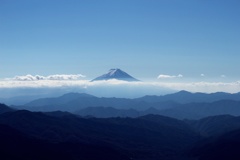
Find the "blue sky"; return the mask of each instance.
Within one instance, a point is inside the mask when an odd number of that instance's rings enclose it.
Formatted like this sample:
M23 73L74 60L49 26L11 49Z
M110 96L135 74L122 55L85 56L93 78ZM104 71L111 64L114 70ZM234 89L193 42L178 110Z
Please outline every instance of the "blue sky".
M0 0L0 78L13 77L17 75L36 74L45 76L57 74L85 74L87 79L91 79L102 74L112 68L120 68L139 79L156 79L161 74L175 76L180 74L184 76L177 80L202 81L204 77L199 74L204 74L209 81L235 81L240 80L239 68L240 50L240 0L100 0L4 0ZM225 78L220 76L225 74Z

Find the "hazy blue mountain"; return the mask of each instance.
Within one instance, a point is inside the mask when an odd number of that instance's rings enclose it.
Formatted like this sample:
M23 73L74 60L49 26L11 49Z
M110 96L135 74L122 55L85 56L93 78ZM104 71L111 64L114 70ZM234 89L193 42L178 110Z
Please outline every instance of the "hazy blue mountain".
M8 105L23 105L27 103L36 99L42 98L44 96L40 96L41 95L37 96L21 96L6 98L0 98L0 102Z
M136 99L118 98L101 98L93 96L88 94L82 93L69 93L59 97L51 98L44 98L32 101L23 106L18 106L17 109L25 109L33 111L42 111L46 112L53 111L66 111L79 114L83 116L90 115L88 116L105 117L126 117L124 116L136 117L136 115L157 114L171 117L181 119L198 119L210 116L221 115L228 114L238 116L240 115L240 101L236 101L233 99L239 99L239 93L235 94L221 93L208 94L200 93L192 93L184 91L175 93L164 96L148 96ZM100 110L99 106L103 107ZM190 102L192 101L198 101L196 102ZM186 103L189 101L190 103ZM200 102L205 101L207 102Z
M169 109L165 109L159 110L153 107L151 107L145 110L125 109L118 109L111 107L88 107L75 112L73 113L75 113L82 116L90 116L102 118L115 117L134 117L141 116L149 114L162 115L174 118L181 119L200 119L205 117L230 114L228 115L240 116L240 101L222 100L223 101L218 101L211 103L193 103L178 105L175 107Z
M28 106L37 106L35 107L39 106L50 105L55 105L68 103L72 101L77 99L81 99L94 98L94 96L84 93L69 93L65 94L59 97L51 98L43 98L32 101L26 104Z
M201 102L212 102L222 100L233 100L240 101L240 93L231 94L229 93L220 92L208 94L204 93L193 93L185 91L181 91L176 93L160 96L154 96L156 95L150 96L150 95L139 98L137 100L141 101L150 102L158 102L169 101L173 101L179 103L186 104L184 103Z
M70 93L59 97L53 98L46 98L38 99L26 104L23 106L18 106L19 109L26 109L34 111L55 111L59 110L64 111L75 112L88 107L97 107L101 106L106 107L112 107L116 109L126 109L145 110L152 107L153 107L160 110L163 109L174 107L178 106L178 104L174 102L169 101L167 102L157 102L151 103L137 100L133 99L119 98L100 98L90 95L82 93Z
M114 79L126 81L132 82L133 81L140 81L135 78L131 76L125 72L120 69L110 69L108 73L102 75L92 80L92 81L107 80Z
M63 96L52 98L43 98L32 101L28 103L23 106L18 106L18 109L26 109L34 111L47 111L45 112L52 111L60 111L58 110L64 111L68 111L72 112L88 106L88 105L95 104L95 99L99 99L96 97L88 94L82 93L67 93L69 94L64 94Z
M120 117L131 117L133 118L150 114L161 115L161 114L160 110L157 109L152 107L148 109L144 110L126 109L118 109L111 107L89 107L85 108L75 112L73 113L82 116L87 116L99 118L103 118Z
M228 100L222 100L218 101L210 103L196 103L182 104L181 106L168 109L159 111L158 114L159 114L175 118L180 119L199 119L210 116L221 115L230 114L228 115L240 116L240 101Z

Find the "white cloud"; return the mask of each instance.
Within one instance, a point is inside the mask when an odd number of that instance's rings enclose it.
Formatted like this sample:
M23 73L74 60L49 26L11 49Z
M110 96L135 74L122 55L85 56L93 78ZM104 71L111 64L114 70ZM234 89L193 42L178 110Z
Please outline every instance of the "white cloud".
M145 82L141 81L135 82L129 82L117 80L116 79L104 81L98 81L90 82L89 80L79 79L75 79L79 76L65 76L61 75L53 76L55 75L45 77L43 76L35 76L27 75L19 78L18 80L14 79L10 79L0 80L0 97L4 96L6 93L13 94L14 97L17 92L20 96L26 89L30 93L34 93L39 94L42 89L46 93L56 92L60 94L59 90L61 90L61 93L74 92L83 92L95 95L101 97L121 97L130 98L138 97L146 95L154 95L165 94L174 92L182 90L193 92L202 92L206 93L221 92L226 92L233 93L240 92L240 81L232 82L168 82L157 81L151 82ZM181 75L177 75L179 76L174 77L181 77Z
M35 76L28 74L29 75L21 76L15 76L14 78L10 78L10 80L21 81L33 81L48 80L79 80L77 79L85 77L84 75L78 74L68 74L70 75L64 74L60 74L45 76L35 75Z
M173 78L181 78L184 76L182 74L176 75L168 75L160 74L158 77L158 79L162 79Z
M56 74L58 75L51 75L46 78L49 80L76 80L80 78L84 78L86 76L79 74L73 75L75 74L66 75L62 74L60 75Z
M181 78L184 76L181 74L180 74L176 77Z
M25 88L23 87L32 88L40 88L45 87L49 88L64 87L75 87L96 89L100 87L102 87L102 89L107 89L104 91L109 91L113 87L125 87L132 88L134 92L135 87L136 88L155 88L156 90L160 88L163 88L171 90L185 90L193 92L205 92L209 93L214 92L228 92L232 93L240 91L240 81L232 82L180 82L178 83L172 82L130 82L115 80L101 81L97 81L91 82L87 80L39 80L27 81L5 80L1 80L0 83L0 89L3 88ZM147 93L150 94L152 93Z
M205 77L205 74L200 74L201 77Z

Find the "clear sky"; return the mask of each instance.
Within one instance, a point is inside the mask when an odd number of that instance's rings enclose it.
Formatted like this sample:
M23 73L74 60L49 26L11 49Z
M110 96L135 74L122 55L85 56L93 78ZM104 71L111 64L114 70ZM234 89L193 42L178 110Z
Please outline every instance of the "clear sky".
M86 75L89 80L106 72L111 68L120 68L139 79L156 79L161 74L173 76L183 75L183 78L193 79L197 81L204 77L218 81L228 78L229 81L236 80L240 80L240 8L240 0L0 0L0 78L13 77L17 75L36 74L46 76L56 74L81 74Z

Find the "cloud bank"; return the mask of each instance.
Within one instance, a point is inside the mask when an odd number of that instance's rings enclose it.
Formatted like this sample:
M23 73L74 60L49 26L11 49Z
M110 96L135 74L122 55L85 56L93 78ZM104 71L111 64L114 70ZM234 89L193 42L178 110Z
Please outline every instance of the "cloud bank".
M160 74L158 77L158 79L163 79L176 78L181 78L184 76L182 74L176 75L170 75Z
M44 76L36 75L16 76L12 78L0 80L0 97L9 97L25 95L44 94L55 93L51 95L56 95L63 94L69 92L82 92L91 94L96 96L103 97L113 97L134 98L143 96L148 95L162 95L184 90L192 92L202 92L206 93L221 92L226 92L233 93L240 92L240 81L230 82L185 82L163 81L147 81L129 82L117 80L116 79L104 81L97 81L91 82L82 78L86 77L80 74L74 75L70 75L60 74L58 75L54 75ZM173 75L159 75L158 79L159 78L168 78L181 78L184 76L180 74L175 76Z
M224 92L235 93L240 91L240 81L232 82L225 83L225 82L168 82L130 82L115 80L101 81L97 81L91 82L87 80L34 80L26 81L6 80L2 80L0 83L0 97L7 93L20 93L24 90L28 89L28 92L32 94L31 89L36 91L38 95L43 88L45 93L52 92L59 90L63 93L72 92L83 92L95 95L101 97L118 97L133 98L142 96L147 95L162 95L175 92L177 91L184 90L192 92L202 92L207 93L220 92Z
M21 76L16 76L13 78L9 80L20 81L33 81L48 80L77 80L81 78L83 78L86 76L79 74L68 74L70 75L64 74L59 74L46 76L36 75L35 76L28 74L29 75Z

